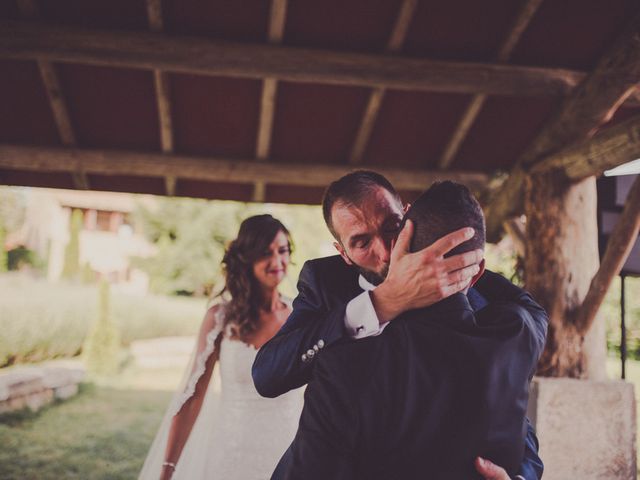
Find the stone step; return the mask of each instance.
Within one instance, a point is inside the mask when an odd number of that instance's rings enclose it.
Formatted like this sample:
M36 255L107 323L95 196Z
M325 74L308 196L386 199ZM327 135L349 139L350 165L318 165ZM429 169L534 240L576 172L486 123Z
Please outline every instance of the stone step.
M0 414L25 408L29 408L34 411L51 402L55 399L65 399L77 394L79 383L84 379L85 373L83 368L77 367L72 368L46 364L42 366L11 367L4 372L0 371Z

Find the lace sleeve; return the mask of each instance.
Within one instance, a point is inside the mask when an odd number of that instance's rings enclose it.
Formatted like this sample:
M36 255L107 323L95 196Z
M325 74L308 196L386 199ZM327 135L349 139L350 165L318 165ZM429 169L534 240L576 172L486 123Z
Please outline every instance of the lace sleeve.
M180 395L177 395L173 403L171 412L173 417L180 411L182 407L194 394L197 383L200 378L204 373L206 369L206 363L210 355L214 353L216 340L223 330L223 309L221 306L214 314L214 319L213 326L206 335L203 349L199 349L197 344L191 373Z

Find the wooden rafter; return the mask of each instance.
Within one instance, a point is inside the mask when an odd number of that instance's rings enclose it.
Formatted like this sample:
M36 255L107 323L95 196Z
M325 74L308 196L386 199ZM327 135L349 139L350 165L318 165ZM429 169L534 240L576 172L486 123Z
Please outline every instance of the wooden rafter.
M494 197L486 210L487 224L487 238L494 241L498 238L505 220L522 212L524 207L523 190L523 183L528 171L537 163L574 143L590 137L596 132L598 128L609 120L622 103L635 92L640 79L640 13L632 20L607 54L601 58L594 71L566 98L555 116L548 121L531 144L520 158L510 176Z
M614 278L621 270L634 244L638 238L640 227L640 175L634 182L627 197L624 210L610 236L605 253L598 271L592 280L586 297L576 314L576 328L583 333L587 332L595 320L598 311Z
M161 0L146 0L147 9L147 13L150 30L154 32L159 32L163 31L164 27L163 17L162 12L162 4Z
M164 153L172 153L174 150L174 141L172 121L169 79L167 74L159 69L154 69L153 73L160 132L161 148ZM164 28L161 0L146 0L149 27L152 32L162 32ZM165 177L165 186L166 194L170 196L175 195L176 177Z
M357 164L362 162L368 144L383 101L386 89L383 87L376 87L370 94L363 118L360 125L353 144L349 158L350 164ZM417 4L417 0L404 0L401 5L400 9L385 50L386 53L395 53L401 50L406 38Z
M480 112L487 98L487 94L476 94L469 102L461 118L443 152L438 162L438 167L442 169L448 168L455 158L459 150L467 137L468 133ZM500 48L495 58L496 62L503 63L508 60L519 40L537 11L543 0L525 0L525 1Z
M76 136L71 122L69 112L62 91L57 73L55 68L51 62L37 58L37 64L47 96L57 130L62 144L69 147L74 147L77 143ZM17 3L22 16L28 19L36 19L41 15L37 4L35 0L18 0ZM71 172L75 188L85 190L89 189L89 183L88 178L84 172L80 171Z
M262 162L269 158L270 152L278 82L276 78L268 77L263 80L263 84L260 108L260 113L256 146L256 158ZM281 43L283 38L286 21L286 15L288 0L272 0L268 33L268 40L270 44L276 45ZM255 183L254 190L253 200L257 202L264 201L266 189L265 183Z
M169 176L180 178L219 182L252 183L257 181L295 186L322 187L351 171L351 167L335 165L314 165L299 163L258 162L254 159L246 160L195 157L172 154L134 152L118 150L98 150L51 147L36 147L0 144L0 168L14 170L48 172L71 172L81 169L87 173L103 175L119 175L163 178ZM475 172L436 172L391 168L380 168L376 166L376 170L391 180L398 190L421 191L434 181L448 179L463 183L475 190L485 187L488 175Z
M275 101L277 89L277 79L272 77L264 78L261 102L261 109L256 148L256 158L260 160L266 160L269 156L274 114L275 112ZM287 0L272 0L269 27L268 40L270 44L276 45L281 43L284 33L287 5Z
M23 59L41 58L50 61L123 67L138 69L157 69L173 72L260 79L268 77L295 82L311 82L368 87L382 87L402 90L534 96L567 95L585 77L585 73L563 69L465 62L440 61L394 56L324 51L262 44L239 44L191 37L165 36L157 33L91 30L5 21L0 23L0 58Z
M531 173L542 173L546 171L555 171L559 172L572 181L578 181L591 176L599 176L606 170L611 169L640 157L640 114L603 131L592 138L568 149L563 150L532 167Z

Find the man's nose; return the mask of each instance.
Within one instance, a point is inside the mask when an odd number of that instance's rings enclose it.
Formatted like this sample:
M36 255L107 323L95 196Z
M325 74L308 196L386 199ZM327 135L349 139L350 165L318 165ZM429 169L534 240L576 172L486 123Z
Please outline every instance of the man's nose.
M375 252L379 260L385 263L389 263L391 254L391 241L380 237L376 237L374 244Z

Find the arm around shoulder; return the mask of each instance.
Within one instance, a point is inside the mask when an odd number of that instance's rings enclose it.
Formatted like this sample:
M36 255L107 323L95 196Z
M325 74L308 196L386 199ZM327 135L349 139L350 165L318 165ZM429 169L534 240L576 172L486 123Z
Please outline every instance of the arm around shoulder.
M293 303L293 311L280 331L260 349L253 364L252 373L255 387L260 395L267 397L275 397L306 384L310 378L312 367L323 348L344 337L346 333L344 322L347 301L342 302L337 299L329 304L321 289L326 288L327 279L323 279L316 270L314 262L305 262L297 284L299 293Z

